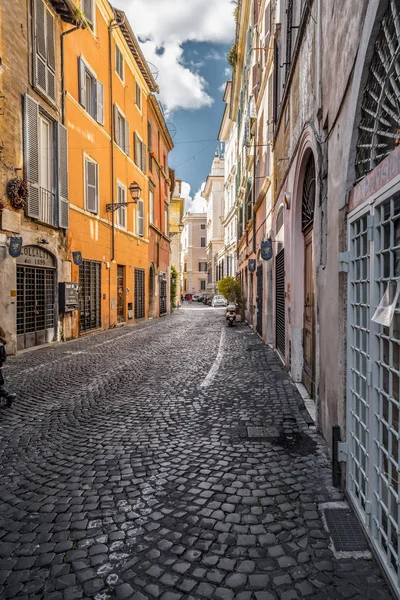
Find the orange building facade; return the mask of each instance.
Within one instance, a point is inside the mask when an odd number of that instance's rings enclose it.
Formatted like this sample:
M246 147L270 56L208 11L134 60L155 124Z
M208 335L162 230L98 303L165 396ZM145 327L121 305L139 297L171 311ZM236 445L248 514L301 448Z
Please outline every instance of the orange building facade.
M72 281L80 282L79 311L74 312L73 336L149 318L150 298L157 290L153 285L158 271L164 272L166 280L169 266L169 241L159 209L161 199L167 205L169 197L167 179L156 173L172 146L161 112L157 113L154 94L158 89L124 13L113 9L105 0L84 3L89 27L64 36L64 70L65 122L69 137L68 150L70 215L69 246L72 262ZM154 161L150 155L148 135L152 131L150 147L158 142ZM150 172L150 163L159 162L160 151L162 159L160 164ZM160 239L154 240L154 226ZM156 246L158 254L158 263L153 253ZM164 136L157 133L165 127ZM155 217L152 225L150 210ZM159 311L150 316L159 316Z

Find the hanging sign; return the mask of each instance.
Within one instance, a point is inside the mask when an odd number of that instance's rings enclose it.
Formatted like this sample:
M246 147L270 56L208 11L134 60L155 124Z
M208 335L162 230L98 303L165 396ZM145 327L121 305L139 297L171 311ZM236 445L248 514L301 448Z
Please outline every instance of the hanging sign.
M272 249L272 241L268 240L261 242L261 255L262 259L267 261L271 259L273 254Z
M248 268L250 273L252 273L256 271L256 259L249 259L248 262Z
M10 239L9 252L10 255L15 258L19 256L21 252L22 246L22 242L23 238L21 237L11 237Z
M79 266L82 265L83 259L82 260L82 255L80 251L75 251L77 252L72 252L72 255L74 264Z

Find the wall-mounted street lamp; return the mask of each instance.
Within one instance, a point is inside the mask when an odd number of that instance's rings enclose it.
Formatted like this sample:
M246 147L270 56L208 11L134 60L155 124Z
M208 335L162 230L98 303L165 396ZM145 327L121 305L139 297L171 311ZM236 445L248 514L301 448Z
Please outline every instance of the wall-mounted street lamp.
M184 227L183 223L180 223L179 226L179 232L182 233L184 229ZM177 235L178 232L170 232L169 235L170 238L176 235Z
M142 191L138 183L132 182L128 188L133 202L124 202L109 204L106 205L106 212L112 212L119 209L121 207L126 206L130 204L136 204L140 198L141 192Z

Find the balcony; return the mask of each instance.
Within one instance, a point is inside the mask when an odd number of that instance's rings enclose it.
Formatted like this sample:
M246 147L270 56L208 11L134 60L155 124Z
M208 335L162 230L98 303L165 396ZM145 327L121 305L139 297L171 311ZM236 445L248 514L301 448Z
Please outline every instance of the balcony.
M44 188L40 187L39 190L39 220L43 223L53 226L56 226L56 215L55 194L49 191Z

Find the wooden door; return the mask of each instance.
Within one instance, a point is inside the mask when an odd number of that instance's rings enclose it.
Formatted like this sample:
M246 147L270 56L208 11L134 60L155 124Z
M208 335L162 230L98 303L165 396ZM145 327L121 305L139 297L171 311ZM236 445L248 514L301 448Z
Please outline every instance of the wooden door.
M304 235L305 249L305 267L304 271L305 275L304 296L304 315L303 338L303 353L304 357L303 370L303 382L310 396L314 398L315 364L315 334L314 311L314 277L313 256L312 229Z

